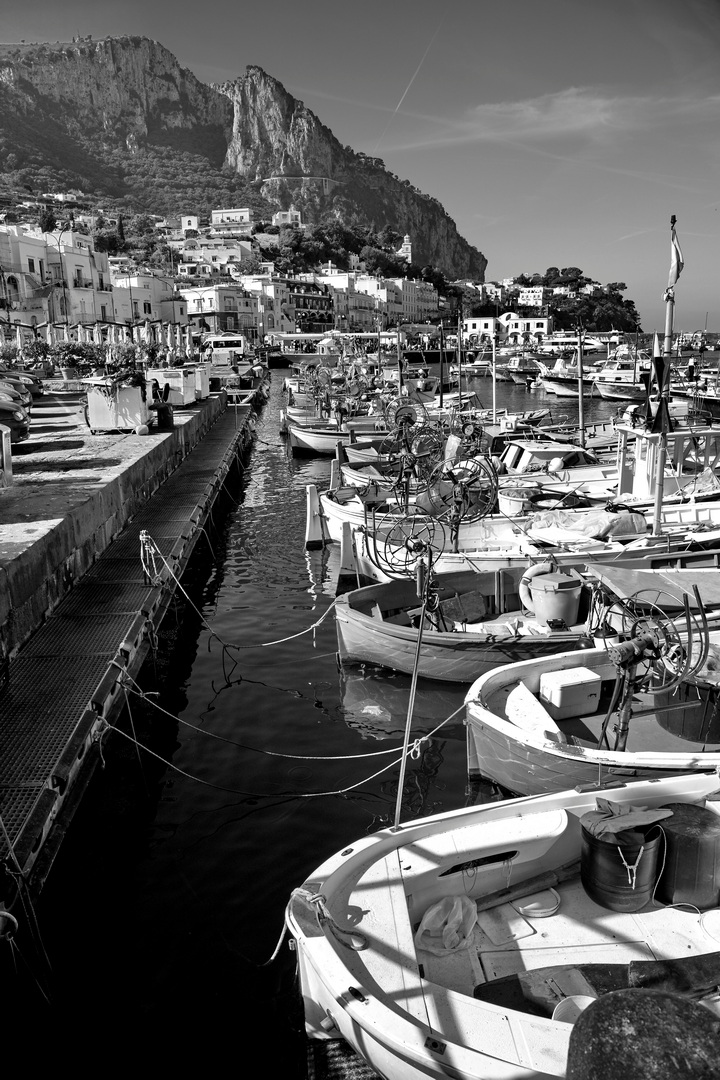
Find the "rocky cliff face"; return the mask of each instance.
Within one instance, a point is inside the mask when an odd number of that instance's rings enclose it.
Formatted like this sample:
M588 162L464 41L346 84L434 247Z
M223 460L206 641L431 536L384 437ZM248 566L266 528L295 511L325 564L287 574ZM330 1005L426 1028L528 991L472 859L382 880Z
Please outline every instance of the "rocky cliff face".
M385 169L382 163L344 147L305 105L291 96L278 81L252 65L244 76L216 88L233 102L233 127L226 160L245 177L261 182L264 196L285 205L301 206L312 218L331 213L341 219L356 214L378 229L387 224L412 238L414 263L435 265L453 276L483 280L487 259L460 236L454 223L437 200L423 194Z
M42 116L43 112L63 117L67 127L79 129L88 134L98 132L111 141L122 140L130 149L145 141L162 144L169 133L182 130L188 133L215 132L216 152L222 161L232 126L232 105L214 90L203 84L190 72L180 67L175 57L159 43L146 38L124 37L93 42L89 39L23 48L6 46L0 51L0 85L5 91L5 98L26 112Z
M386 225L412 238L414 263L437 265L447 276L483 279L486 261L483 255L464 240L439 202L386 170L383 163L342 146L316 116L259 67L251 67L234 82L208 87L179 65L175 57L159 43L145 38L127 37L41 45L0 47L0 134L4 134L0 162L12 152L12 143L29 146L37 130L31 161L41 151L67 170L75 139L87 163L75 165L80 179L92 175L94 192L102 171L102 149L134 153L145 147L200 154L217 169L230 166L243 179L257 183L269 204L279 209L295 205L310 223L328 215L380 229ZM117 156L108 172L119 184Z

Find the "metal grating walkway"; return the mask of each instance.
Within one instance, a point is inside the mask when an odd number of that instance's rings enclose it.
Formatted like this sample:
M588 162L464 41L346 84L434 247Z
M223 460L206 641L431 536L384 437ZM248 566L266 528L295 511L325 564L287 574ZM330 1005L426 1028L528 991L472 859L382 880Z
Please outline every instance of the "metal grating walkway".
M115 719L124 699L118 681L124 669L135 675L145 655L147 636L159 626L175 588L173 575L179 577L231 468L253 437L247 421L253 407L245 405L237 418L234 410L226 410L127 526L107 548L9 665L9 678L0 696L0 814L4 831L0 834L0 858L8 857L6 836L12 845L14 861L28 874L37 862L47 867L36 873L38 889L51 864L53 826L62 822L64 801L72 788L74 803L91 773L84 767L94 755L86 753L109 722ZM145 529L172 569L159 585L147 582L141 562L140 533ZM43 860L36 857L46 847Z

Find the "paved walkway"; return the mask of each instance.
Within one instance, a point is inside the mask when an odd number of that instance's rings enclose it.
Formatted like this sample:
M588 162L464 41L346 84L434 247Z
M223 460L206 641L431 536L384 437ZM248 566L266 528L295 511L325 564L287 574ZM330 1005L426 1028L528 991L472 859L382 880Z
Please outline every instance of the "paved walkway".
M107 517L109 507L94 508L114 497L109 520L113 520L118 486L125 490L124 507L133 506L132 518L92 557L91 565L59 595L4 667L5 682L0 681L0 867L13 850L8 865L38 888L44 883L63 834L93 770L101 738L123 709L123 673L137 674L215 500L243 448L250 444L252 405L222 410L224 397L197 404L184 415L176 413L175 425L192 424L201 437L192 448L178 442L176 427L171 433L91 435L85 423L82 395L51 392L34 404L30 440L14 448L14 485L0 491L0 558L5 624L17 618L11 597L31 574L39 581L60 539L67 545L69 520L70 542L83 544L80 526ZM155 459L152 476L161 483L143 499L128 484L148 455ZM141 534L147 534L157 547L159 575L149 578L141 554ZM7 896L8 883L0 883L0 900ZM82 516L87 502L94 510Z

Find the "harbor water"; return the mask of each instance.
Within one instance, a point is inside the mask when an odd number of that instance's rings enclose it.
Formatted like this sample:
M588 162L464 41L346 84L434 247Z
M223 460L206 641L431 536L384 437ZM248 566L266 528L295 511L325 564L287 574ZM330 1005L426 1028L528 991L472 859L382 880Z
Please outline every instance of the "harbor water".
M40 900L26 903L16 984L7 988L19 1013L65 1041L71 1033L85 1049L96 1041L106 1055L182 1069L195 1054L209 1072L230 1067L242 1075L259 1056L265 1072L291 1080L304 1076L301 1022L295 995L294 956L283 939L283 912L290 893L327 856L394 819L401 747L411 678L374 669L338 670L333 610L339 551L304 552L305 485L327 486L330 459L294 459L280 433L283 370L275 370L270 399L259 418L256 442L242 475L236 472L201 541L137 686L128 689L125 722L103 747L103 764L76 815ZM466 687L419 682L412 732L420 740L407 766L402 799L403 820L502 796L490 783L468 790L462 704ZM577 418L577 402L501 382L497 388L497 407L517 411L549 407L555 421ZM585 421L612 417L618 405L589 398L585 407ZM474 383L484 405L491 406L491 380Z

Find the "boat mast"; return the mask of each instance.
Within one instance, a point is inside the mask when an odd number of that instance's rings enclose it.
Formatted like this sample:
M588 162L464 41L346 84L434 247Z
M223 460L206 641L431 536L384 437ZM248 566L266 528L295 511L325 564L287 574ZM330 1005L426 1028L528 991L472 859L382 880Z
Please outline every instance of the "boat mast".
M391 831L399 831L407 761L410 750L410 739L417 686L420 655L422 647L423 633L430 591L432 584L432 553L428 547L421 554L415 567L417 596L421 603L421 608L418 620L418 631L404 735L396 801L394 821Z
M443 408L444 380L444 340L442 316L439 325L439 369L440 385L439 404L441 410Z
M496 354L498 337L496 328L494 328L492 338L492 420L494 426L497 422L496 395Z
M403 382L403 359L401 347L401 331L400 324L398 321L397 332L397 354L398 376L398 381L399 391L402 392Z
M458 377L459 407L462 408L462 388L463 384L462 379L462 302L461 300L458 309L457 336L457 347L456 352L458 368Z
M660 434L655 475L656 483L653 522L653 535L661 535L661 519L664 488L664 476L667 453L667 432L671 427L668 405L669 391L669 376L671 360L674 311L674 287L684 266L683 258L675 232L676 216L672 215L670 220L671 234L671 265L667 288L664 294L666 312L663 351L662 357L654 356L653 360L658 384L659 400L652 430Z
M584 399L583 394L583 332L582 321L578 322L578 342L577 363L578 393L579 411L578 415L579 423L579 444L583 449L585 445Z

